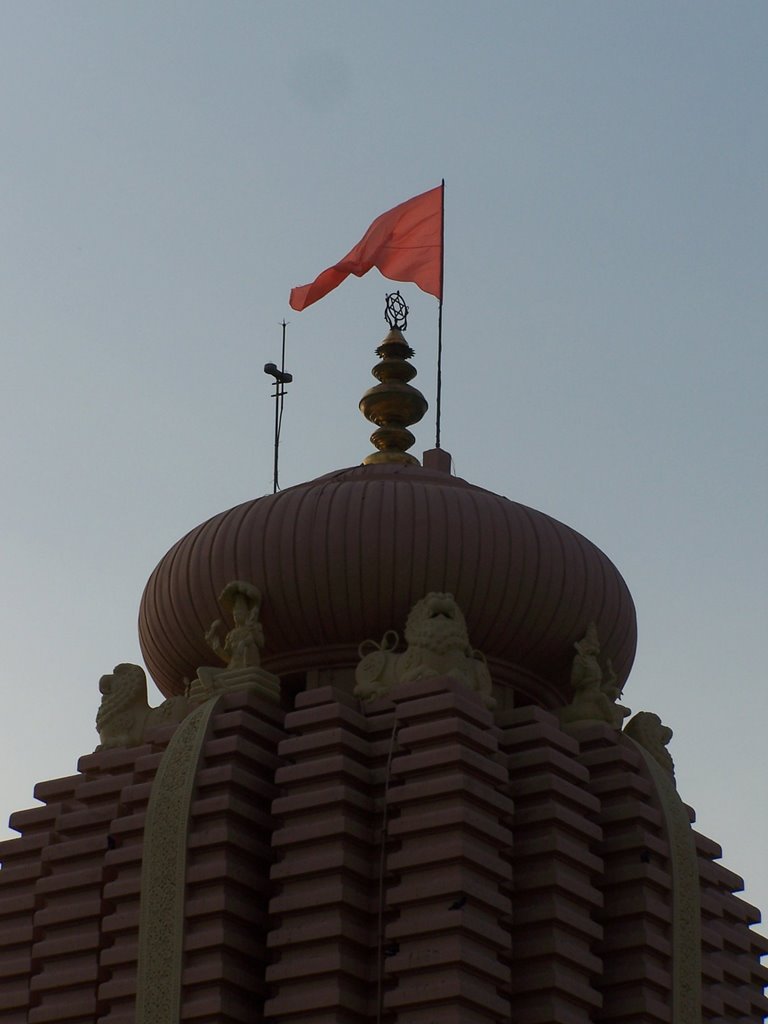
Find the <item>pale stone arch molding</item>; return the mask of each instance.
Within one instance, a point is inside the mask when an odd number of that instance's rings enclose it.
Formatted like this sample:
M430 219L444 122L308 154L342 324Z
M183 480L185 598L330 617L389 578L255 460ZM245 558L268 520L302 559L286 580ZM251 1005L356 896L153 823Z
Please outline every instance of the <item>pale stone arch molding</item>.
M672 1020L677 1024L701 1024L702 978L700 881L696 845L687 810L676 789L673 775L660 764L656 755L631 737L626 737L640 751L654 783L662 811L669 847L672 888L672 934L671 938L672 958Z
M200 706L180 724L164 753L153 782L147 810L142 860L136 998L136 1024L177 1024L180 1018L184 941L184 912L189 820L198 768L213 714L222 700L221 695Z

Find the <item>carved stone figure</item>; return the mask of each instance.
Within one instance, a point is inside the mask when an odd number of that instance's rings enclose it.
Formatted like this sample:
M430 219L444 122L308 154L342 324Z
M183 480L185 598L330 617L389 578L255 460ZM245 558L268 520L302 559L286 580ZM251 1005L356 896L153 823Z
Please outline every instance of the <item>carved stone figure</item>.
M361 660L356 668L354 693L363 700L385 696L395 684L436 676L447 675L459 679L481 695L486 706L495 707L491 679L484 656L470 645L464 616L451 594L432 592L418 602L409 613L405 629L406 651L396 653L399 637L394 631L388 631L378 645L371 641L364 642L359 649Z
M558 714L563 724L585 721L604 721L620 730L623 720L631 711L617 703L621 694L616 675L609 660L604 671L598 659L600 647L595 623L590 623L584 638L574 644L576 652L571 673L571 684L574 694L572 702L564 708L559 709Z
M113 673L103 675L98 683L102 698L96 718L96 727L101 741L96 750L137 746L144 742L148 729L167 724L176 724L184 718L191 708L186 697L172 697L156 708L149 707L147 699L147 685L145 671L139 666L128 663L115 665Z
M219 636L222 625L221 620L214 621L205 636L206 641L214 652L232 669L259 666L261 661L260 650L264 645L264 634L259 618L262 599L260 591L253 584L242 581L232 581L224 589L219 598L220 604L233 615L234 627L227 633L223 645Z
M231 612L234 624L221 642L222 620L215 620L205 635L206 641L214 652L226 663L226 668L206 666L198 667L196 678L189 685L189 698L196 705L213 697L232 690L255 689L279 704L280 698L279 678L261 668L261 653L265 640L262 626L259 620L262 600L261 592L253 584L243 581L232 581L222 591L219 601L223 608Z
M674 778L674 761L667 748L673 734L672 730L663 724L659 716L650 712L638 712L631 719L624 728L624 733L647 750L660 766Z

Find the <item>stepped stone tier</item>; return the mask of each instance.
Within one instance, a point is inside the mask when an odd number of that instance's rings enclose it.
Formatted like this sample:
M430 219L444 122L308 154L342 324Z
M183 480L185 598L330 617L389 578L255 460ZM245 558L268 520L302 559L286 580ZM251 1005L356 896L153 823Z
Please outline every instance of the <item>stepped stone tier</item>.
M677 1024L763 1020L766 1009L759 958L768 944L749 927L759 914L733 894L742 881L718 863L720 847L688 827L683 844L641 747L606 723L592 722L564 731L554 713L533 705L505 712L500 722L463 683L449 676L399 684L387 697L367 704L330 685L301 692L291 712L248 688L214 697L201 720L160 727L133 748L106 749L80 758L78 774L37 786L42 806L12 815L11 824L21 835L0 846L0 1023L150 1024L185 1021L203 1024L430 1022L520 1022L524 1024Z
M742 880L719 863L721 847L693 829L694 815L675 789L670 730L651 711L631 712L619 702L636 651L635 613L628 589L611 561L581 535L545 515L451 476L445 452L426 453L424 466L414 465L408 428L424 405L412 395L409 349L392 331L380 348L381 364L366 407L378 429L367 463L231 509L191 531L165 556L146 585L139 629L146 663L168 699L150 709L143 668L120 663L94 686L99 747L80 758L76 774L37 785L38 806L10 817L18 836L0 845L0 1024L731 1024L764 1020L767 941L752 928L760 914L737 896Z

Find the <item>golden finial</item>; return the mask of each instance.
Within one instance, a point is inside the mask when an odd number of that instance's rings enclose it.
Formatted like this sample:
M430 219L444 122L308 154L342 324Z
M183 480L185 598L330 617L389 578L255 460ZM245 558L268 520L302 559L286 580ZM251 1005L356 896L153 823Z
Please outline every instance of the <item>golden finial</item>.
M368 420L378 426L369 439L377 450L363 460L364 465L391 463L419 465L418 459L406 452L415 442L415 437L406 427L421 420L429 406L422 393L408 383L418 372L408 361L414 354L401 332L406 328L408 309L399 292L387 295L385 317L391 329L376 351L381 361L373 367L372 373L380 383L367 391L359 403L360 410Z

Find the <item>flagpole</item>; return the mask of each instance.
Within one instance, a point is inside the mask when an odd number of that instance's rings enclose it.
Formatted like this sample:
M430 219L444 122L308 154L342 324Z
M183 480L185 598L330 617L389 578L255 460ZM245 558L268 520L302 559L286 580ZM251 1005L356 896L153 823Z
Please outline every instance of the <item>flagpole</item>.
M435 447L440 450L441 406L442 379L441 375L442 357L442 322L443 300L444 266L444 231L445 209L445 180L441 179L441 226L440 249L440 292L438 314L438 345L437 368L436 403L436 440Z

